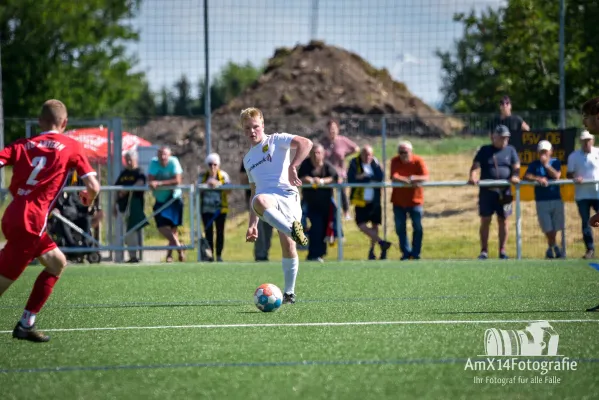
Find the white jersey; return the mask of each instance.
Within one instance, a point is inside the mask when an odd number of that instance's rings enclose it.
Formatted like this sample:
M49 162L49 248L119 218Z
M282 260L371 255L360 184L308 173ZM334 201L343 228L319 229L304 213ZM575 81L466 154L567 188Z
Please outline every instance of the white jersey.
M290 150L291 142L295 135L284 133L277 133L270 135L264 135L263 140L251 148L245 156L243 160L244 166L248 176L249 182L256 184L256 194L289 192L289 190L299 194L298 188L290 184L288 176L288 169L290 165Z

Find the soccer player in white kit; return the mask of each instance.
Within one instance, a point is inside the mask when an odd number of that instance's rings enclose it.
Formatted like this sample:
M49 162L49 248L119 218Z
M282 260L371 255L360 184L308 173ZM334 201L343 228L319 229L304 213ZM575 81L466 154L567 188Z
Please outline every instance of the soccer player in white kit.
M269 135L264 134L264 120L262 112L256 108L248 108L241 111L240 118L245 135L253 145L242 160L251 185L250 219L245 241L254 242L258 236L257 224L259 218L278 230L283 255L282 264L285 282L283 304L295 304L295 283L299 264L296 243L305 246L309 242L300 223L302 212L298 188L302 183L298 176L297 170L312 148L312 141L306 138L286 133L276 133ZM296 151L292 160L290 154L291 148Z

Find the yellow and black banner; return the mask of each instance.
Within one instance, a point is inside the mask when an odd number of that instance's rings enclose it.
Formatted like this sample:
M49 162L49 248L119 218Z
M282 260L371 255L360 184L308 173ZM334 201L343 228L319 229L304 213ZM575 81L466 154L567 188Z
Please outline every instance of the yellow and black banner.
M520 177L522 178L526 172L528 165L539 158L537 150L538 143L542 140L548 140L552 145L553 149L553 153L552 157L557 158L561 163L561 180L566 178L568 156L575 150L577 132L577 128L568 128L563 130L536 130L528 132L514 133L510 139L510 144L516 148L521 164ZM574 185L563 185L561 188L562 199L565 201L574 201ZM521 201L534 201L534 186L523 186L521 189Z

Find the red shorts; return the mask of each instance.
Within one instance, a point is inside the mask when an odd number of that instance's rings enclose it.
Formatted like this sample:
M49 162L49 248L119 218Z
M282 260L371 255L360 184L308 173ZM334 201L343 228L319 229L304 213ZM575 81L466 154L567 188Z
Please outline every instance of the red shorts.
M8 228L3 222L2 226L7 242L4 248L0 252L0 274L6 278L14 281L19 277L31 261L57 247L57 245L45 231L41 237L20 229Z

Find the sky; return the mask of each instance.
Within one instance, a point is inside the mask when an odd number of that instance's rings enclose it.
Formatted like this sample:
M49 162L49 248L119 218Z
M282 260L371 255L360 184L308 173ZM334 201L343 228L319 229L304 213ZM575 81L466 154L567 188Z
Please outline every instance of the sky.
M452 50L454 41L462 35L462 26L452 20L454 13L500 7L504 0L221 0L208 0L208 57L211 79L229 62L263 65L279 46L293 47L298 44L306 44L313 38L357 53L378 68L386 67L396 79L405 83L413 93L431 105L438 104L442 98L440 91L441 81L440 63L435 54L436 50ZM203 78L205 69L204 22L204 0L144 0L140 14L130 22L140 33L140 41L129 48L139 59L138 69L146 72L152 89L157 92L163 85L172 88L175 81L185 73L196 88L198 80Z

